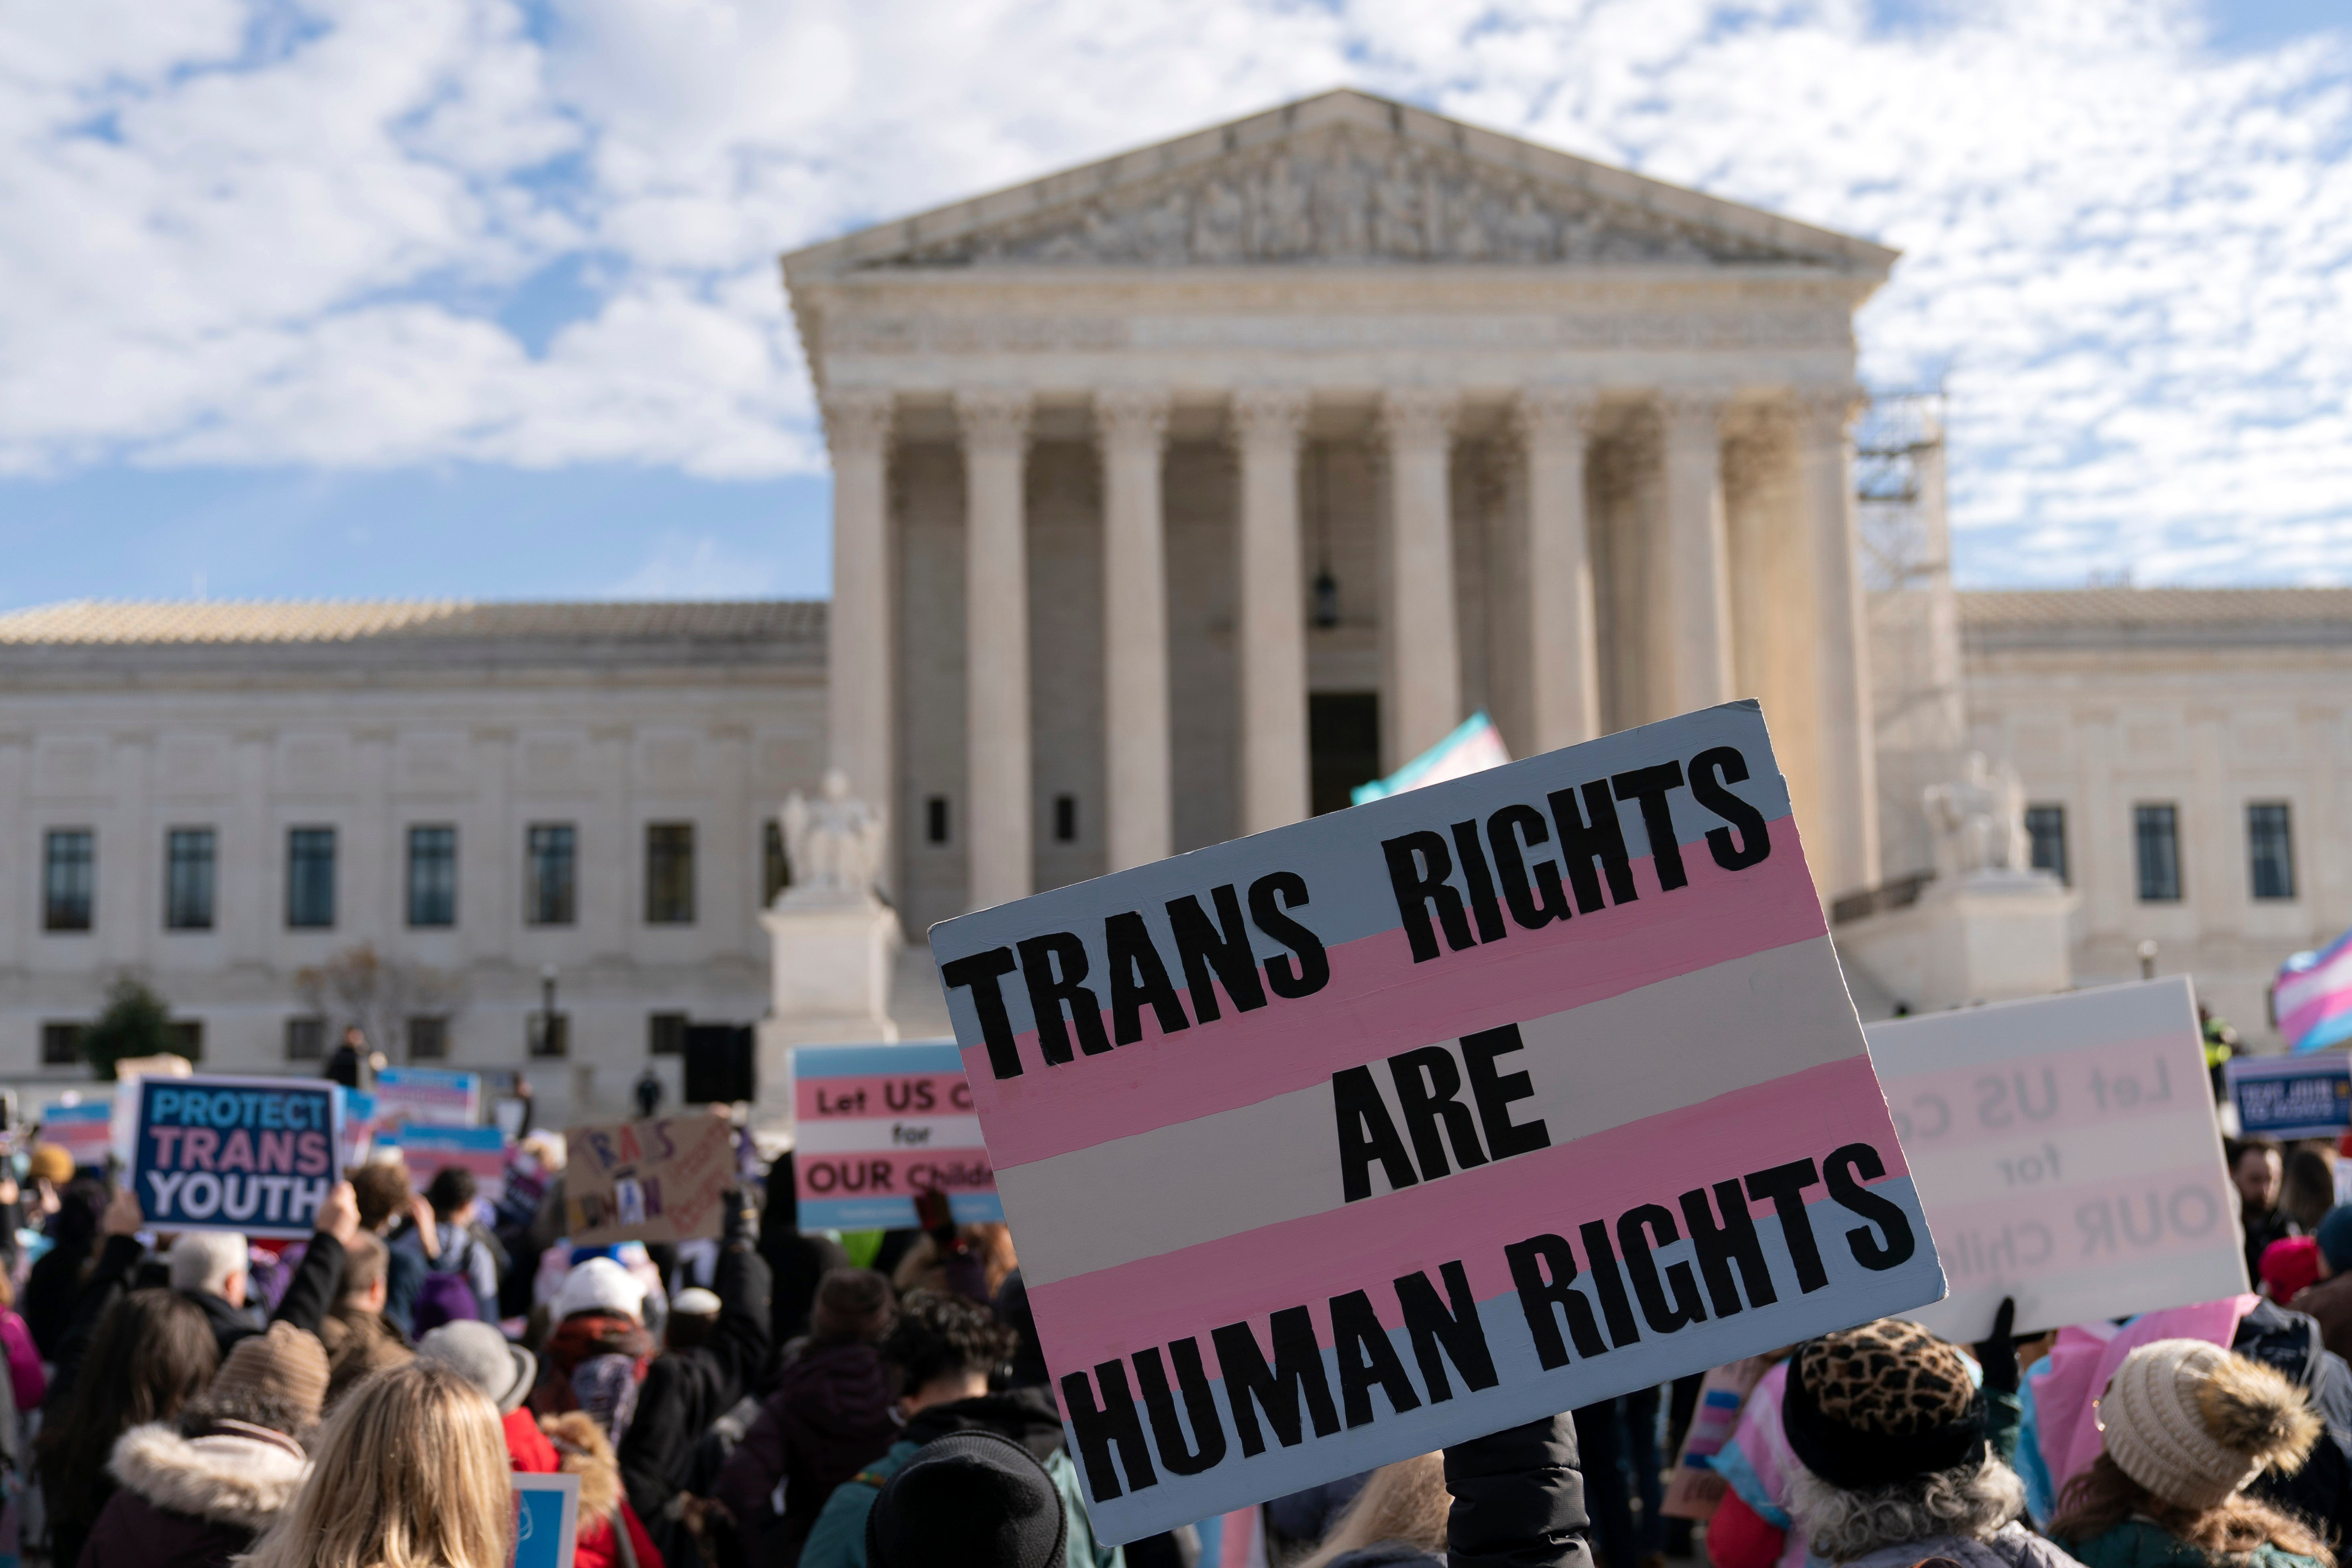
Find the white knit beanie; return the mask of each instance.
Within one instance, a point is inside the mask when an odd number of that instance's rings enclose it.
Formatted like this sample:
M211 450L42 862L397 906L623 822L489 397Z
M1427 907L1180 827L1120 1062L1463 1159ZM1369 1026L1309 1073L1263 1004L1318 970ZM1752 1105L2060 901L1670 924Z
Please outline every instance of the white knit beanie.
M2100 1401L2098 1413L2105 1452L2126 1475L2165 1501L2200 1511L2220 1505L2272 1464L2289 1471L2298 1467L2318 1430L2301 1393L2276 1373L2203 1341L2171 1338L2136 1348L2118 1367Z

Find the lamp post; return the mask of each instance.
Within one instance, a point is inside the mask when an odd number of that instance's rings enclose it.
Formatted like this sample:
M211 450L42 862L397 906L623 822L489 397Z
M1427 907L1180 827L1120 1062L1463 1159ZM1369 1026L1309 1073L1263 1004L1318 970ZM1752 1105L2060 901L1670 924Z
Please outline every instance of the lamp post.
M542 966L541 973L541 1004L539 1022L537 1056L551 1056L559 1054L554 1031L556 1013L558 972L555 964L548 963Z
M2156 975L2156 962L2158 952L2158 944L2154 939L2145 939L2138 943L2137 951L2142 979L2146 981L2154 979Z

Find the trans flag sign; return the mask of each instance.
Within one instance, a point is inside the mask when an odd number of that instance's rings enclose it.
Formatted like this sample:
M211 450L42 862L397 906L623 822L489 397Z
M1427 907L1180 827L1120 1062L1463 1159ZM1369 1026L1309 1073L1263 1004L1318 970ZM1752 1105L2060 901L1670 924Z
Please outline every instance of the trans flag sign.
M336 1085L327 1080L217 1077L150 1078L139 1079L132 1183L146 1222L157 1231L226 1230L263 1237L300 1237L313 1231L317 1212L333 1185L340 1117Z
M2340 1046L2352 1039L2352 931L2347 931L2325 950L2296 953L2282 967L2274 984L2274 1008L2279 1028L2295 1053L2312 1052Z

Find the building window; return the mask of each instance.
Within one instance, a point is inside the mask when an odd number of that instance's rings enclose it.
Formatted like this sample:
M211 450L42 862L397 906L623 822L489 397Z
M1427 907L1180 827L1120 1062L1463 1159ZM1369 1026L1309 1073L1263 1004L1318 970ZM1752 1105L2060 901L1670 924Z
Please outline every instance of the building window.
M172 1020L166 1026L170 1039L169 1051L193 1063L201 1063L204 1056L204 1026L200 1020Z
M2147 902L2178 902L2182 897L2177 806L2170 804L2139 804L2134 807L2138 899Z
M694 921L694 825L690 823L651 823L646 829L646 921L650 924L681 924Z
M535 1010L529 1016L527 1037L528 1055L536 1058L562 1058L568 1055L568 1015L561 1013L551 1014Z
M2063 883L2071 885L2067 857L2064 806L2055 804L2028 805L2024 814L2024 823L2030 842L2031 865L2032 868L2051 872Z
M946 845L950 840L950 810L948 799L942 795L931 795L926 799L926 841L933 845Z
M792 885L792 875L780 823L774 819L767 819L762 826L762 908L772 905L776 898Z
M572 824L533 824L528 828L526 906L528 924L544 926L568 926L575 921L576 858L576 831Z
M413 927L448 927L456 924L456 827L448 826L415 826L408 829L407 924Z
M2290 808L2286 802L2254 802L2246 807L2248 851L2252 898L2259 900L2289 900L2295 897Z
M1054 804L1054 838L1058 843L1075 843L1078 837L1078 804L1076 795L1065 794L1055 796Z
M66 1021L46 1021L40 1026L41 1065L46 1068L80 1066L82 1059L79 1053L79 1044L86 1025L80 1022Z
M446 1059L447 1053L448 1019L442 1016L414 1016L405 1020L407 1056L410 1061L436 1061Z
M210 931L214 926L215 835L211 828L174 828L167 831L164 924L171 931Z
M336 832L332 827L296 827L289 830L286 925L295 929L328 929L335 924Z
M324 1058L327 1020L318 1016L288 1017L285 1024L285 1057L288 1061L317 1061Z
M683 1055L688 1016L683 1013L655 1013L648 1016L648 1053L655 1056L678 1056Z
M94 833L89 829L58 829L46 832L44 864L44 930L58 932L87 932L92 928L94 892Z

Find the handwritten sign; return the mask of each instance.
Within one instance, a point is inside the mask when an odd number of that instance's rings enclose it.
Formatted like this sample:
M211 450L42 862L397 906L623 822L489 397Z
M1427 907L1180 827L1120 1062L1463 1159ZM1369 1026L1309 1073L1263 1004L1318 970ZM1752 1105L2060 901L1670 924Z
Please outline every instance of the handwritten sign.
M797 1047L790 1053L795 1107L794 1175L800 1223L806 1228L885 1228L915 1226L914 1194L933 1187L946 1192L958 1224L1001 1220L1004 1215L958 1049L951 1042Z
M931 944L1098 1537L1114 1543L1937 1300L1944 1281L1830 940L1759 710L1751 701L1697 712L934 925Z
M40 1141L55 1143L68 1152L77 1168L102 1168L114 1143L110 1122L112 1111L110 1100L87 1100L74 1105L54 1104L41 1114Z
M718 1237L722 1229L724 1195L737 1184L733 1132L729 1121L704 1111L614 1124L567 1129L568 1163L563 1175L568 1236L574 1245L597 1246L626 1240L673 1241Z
M337 1086L324 1080L230 1077L152 1078L139 1079L131 1184L149 1225L158 1231L226 1230L267 1237L295 1237L310 1234L318 1209L336 1179L334 1158L341 1138Z
M481 1079L475 1073L415 1067L385 1068L376 1072L374 1091L378 1119L386 1125L429 1125L471 1127L479 1121Z
M580 1507L580 1476L567 1473L517 1473L512 1476L516 1513L511 1568L571 1568L574 1562Z
M1872 1025L1867 1035L1952 1290L1946 1302L1905 1315L1959 1343L1984 1338L2004 1295L2017 1299L2015 1326L2021 1333L2216 1299L2248 1289L2189 984L2179 976Z
M2342 1050L2281 1057L2231 1058L2225 1066L2226 1085L2238 1112L2241 1133L2245 1136L2291 1139L2339 1136L2352 1124L2352 1062Z
M401 1150L415 1190L421 1193L438 1171L447 1166L464 1169L475 1175L478 1198L495 1205L504 1197L508 1142L498 1127L437 1127L411 1125L395 1133L385 1133L378 1142Z

